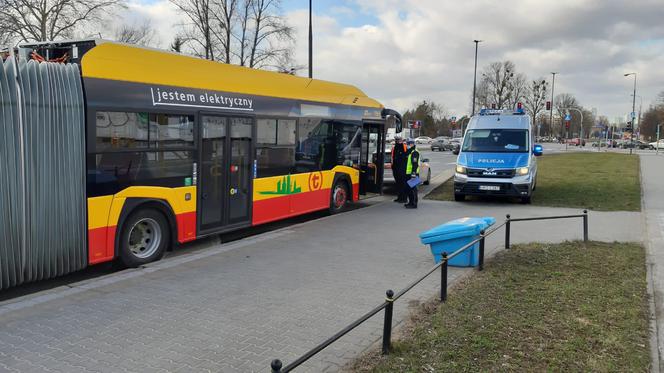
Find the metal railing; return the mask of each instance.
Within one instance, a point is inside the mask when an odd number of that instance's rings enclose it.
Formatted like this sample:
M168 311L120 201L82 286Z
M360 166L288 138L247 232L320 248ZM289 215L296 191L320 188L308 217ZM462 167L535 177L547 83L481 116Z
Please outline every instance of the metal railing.
M404 295L438 269L441 269L440 301L445 302L448 296L447 292L448 278L448 262L465 251L479 243L478 254L478 271L484 270L485 238L505 226L505 249L510 249L511 224L516 222L576 218L583 218L583 242L588 242L588 211L584 209L582 214L524 218L513 218L508 214L505 221L486 230L481 230L479 237L450 254L443 252L441 261L420 277L395 294L393 290L387 290L384 302L365 314L343 329L286 366L278 359L271 361L271 369L273 373L285 373L293 370L345 335L381 311L385 309L382 342L382 355L390 354L394 302Z

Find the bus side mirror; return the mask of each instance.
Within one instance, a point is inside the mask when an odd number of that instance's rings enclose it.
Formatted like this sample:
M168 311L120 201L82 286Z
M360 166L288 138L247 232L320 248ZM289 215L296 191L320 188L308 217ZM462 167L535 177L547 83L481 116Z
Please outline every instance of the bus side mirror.
M401 133L403 129L403 127L401 121L394 115L387 115L386 118L386 128L395 128L395 133Z
M542 145L536 144L533 149L533 154L536 156L541 156L543 153L543 149Z

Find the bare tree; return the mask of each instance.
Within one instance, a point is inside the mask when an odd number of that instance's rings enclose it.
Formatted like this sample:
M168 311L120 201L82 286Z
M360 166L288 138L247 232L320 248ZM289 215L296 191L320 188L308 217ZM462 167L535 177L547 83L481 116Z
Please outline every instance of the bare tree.
M238 59L238 63L242 66L247 65L248 58L248 54L247 52L250 44L249 39L251 33L249 29L252 18L253 0L242 0L238 12L238 24L239 31L233 35L239 47L232 52Z
M286 23L281 13L281 0L170 0L189 20L181 26L188 45L194 49L194 53L212 60L218 59L228 63L233 63L254 68L269 68L281 71L290 71L299 69L292 61L293 31Z
M74 37L75 33L87 24L100 22L105 14L125 5L123 0L0 0L0 23L13 40L20 42L25 41L42 41L55 40Z
M508 106L507 109L515 109L518 103L522 101L525 97L527 93L528 87L527 83L527 79L525 75L521 73L515 73L514 77L510 82L510 89L511 93L508 98L507 101Z
M123 24L115 29L113 39L119 42L147 46L152 46L157 43L157 33L149 20L145 20L144 22L132 24Z
M278 15L280 11L280 0L253 0L253 37L251 41L249 67L256 68L266 67L271 61L290 56L291 44L293 40L293 29L287 25L283 18Z
M184 45L186 42L186 38L180 35L176 35L174 39L171 43L169 47L170 50L174 52L181 53L182 53L182 49Z
M532 119L532 123L535 124L538 115L544 108L548 91L548 83L543 78L539 78L539 79L531 81L530 85L527 88L527 92L524 98L524 104L525 108L531 117Z
M214 5L211 0L170 0L186 18L188 21L181 25L183 34L186 40L194 45L192 46L194 54L210 60L215 60L215 50L213 42L213 19Z
M212 13L214 17L214 23L211 29L220 43L221 49L221 54L225 63L231 63L233 34L237 19L237 6L238 0L213 0L213 4L215 5L215 11Z
M486 95L487 103L493 105L495 104L496 108L501 109L510 104L513 100L515 84L515 66L513 62L508 61L502 62L494 62L485 68L480 81L480 86L486 90Z
M554 100L557 112L560 118L564 118L568 111L566 108L581 108L576 98L572 94L566 93L557 94ZM580 122L579 113L574 110L569 113L572 119L572 122ZM564 120L561 120L560 127L560 136L564 138L565 136L565 131Z

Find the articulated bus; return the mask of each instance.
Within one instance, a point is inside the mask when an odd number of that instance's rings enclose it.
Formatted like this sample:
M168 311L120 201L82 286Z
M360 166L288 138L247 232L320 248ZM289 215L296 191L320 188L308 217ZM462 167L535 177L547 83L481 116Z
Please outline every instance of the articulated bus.
M168 248L200 238L326 209L335 214L365 193L380 193L382 187L386 125L401 126L401 117L352 86L229 65L173 53L97 40L24 44L1 66L0 82L4 125L0 129L6 181L0 183L1 237L0 265L2 288L72 272L86 266L119 259L131 268L160 259Z

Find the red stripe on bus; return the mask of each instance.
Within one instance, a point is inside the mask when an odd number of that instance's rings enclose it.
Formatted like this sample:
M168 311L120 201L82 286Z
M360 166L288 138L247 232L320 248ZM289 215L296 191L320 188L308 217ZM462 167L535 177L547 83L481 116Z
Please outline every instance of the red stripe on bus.
M253 202L253 212L252 225L258 225L294 216L325 209L329 207L331 189L321 189L316 191L305 192L256 201Z
M195 240L196 238L196 225L197 215L196 211L176 215L178 230L178 239L179 243L183 243Z
M352 201L355 202L359 201L359 184L355 183L357 184L353 184L352 188L353 190Z
M88 230L88 263L91 265L113 260L114 256L114 249L113 251L116 227L112 227L102 227ZM109 241L112 244L109 246Z

